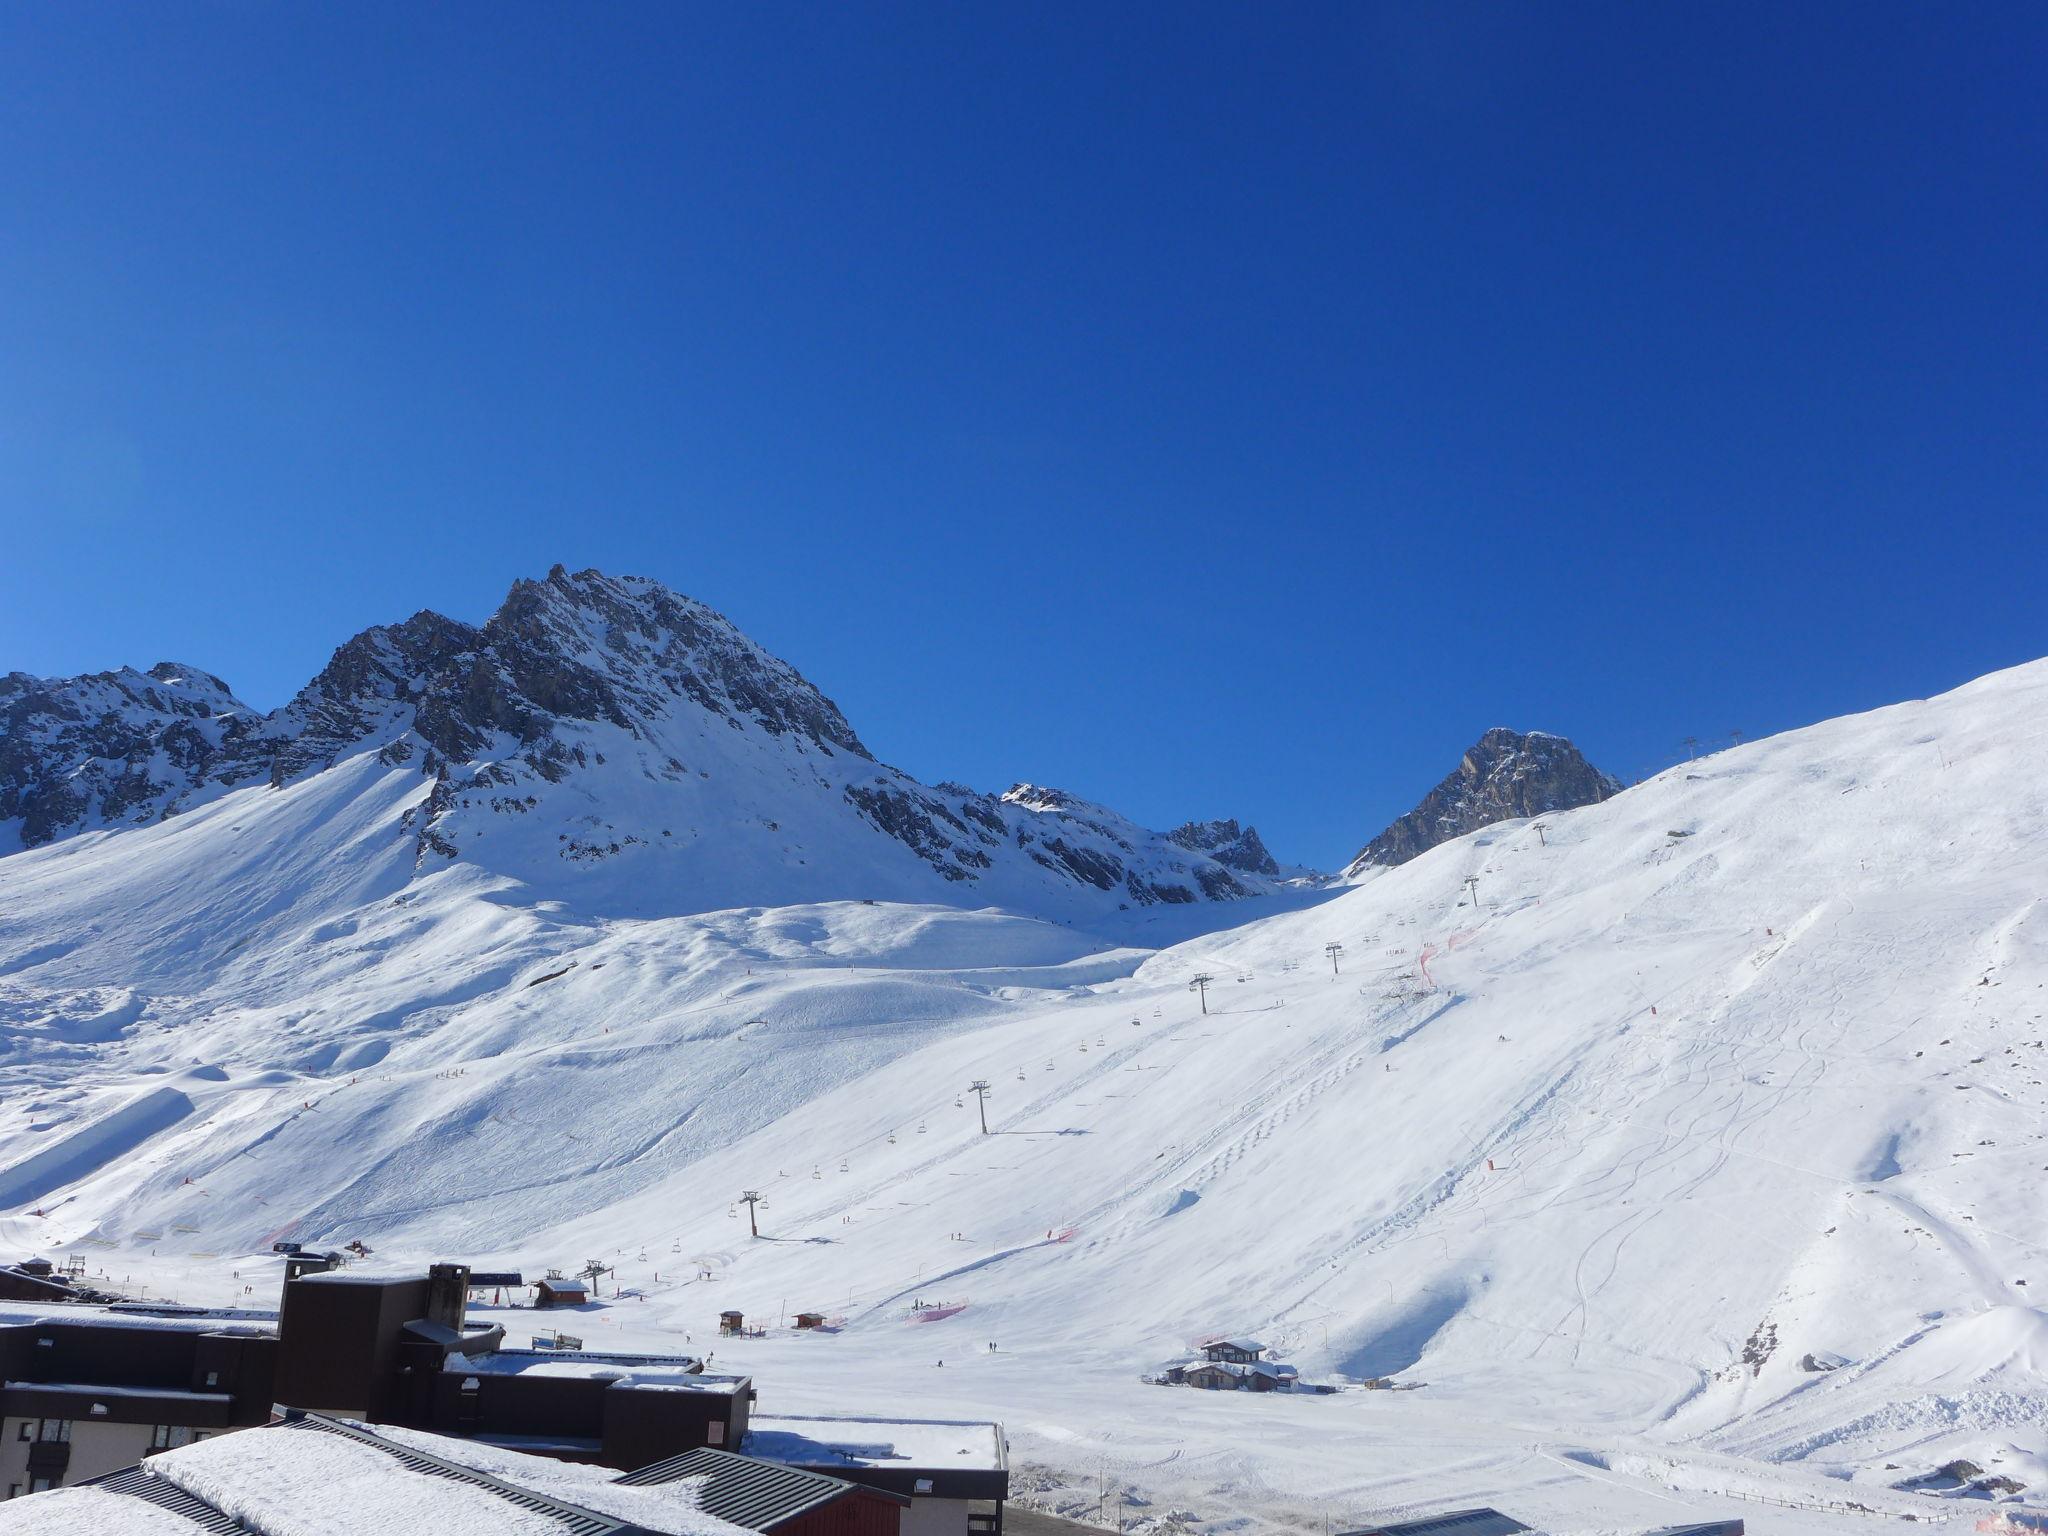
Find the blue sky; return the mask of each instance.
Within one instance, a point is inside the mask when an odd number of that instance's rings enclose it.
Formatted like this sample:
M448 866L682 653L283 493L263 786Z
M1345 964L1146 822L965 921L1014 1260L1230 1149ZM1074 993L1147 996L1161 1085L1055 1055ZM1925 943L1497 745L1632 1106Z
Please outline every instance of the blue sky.
M353 631L427 607L481 621L513 580L560 562L654 576L723 610L833 694L877 753L926 778L1057 783L1157 824L1222 813L1257 821L1282 857L1334 865L1418 796L1490 724L1562 730L1628 778L1670 762L1684 737L1764 732L1943 688L2047 651L2048 10L2036 5L519 6L493 5L15 5L0 19L0 668L59 674L174 657L222 673L251 703L278 704Z

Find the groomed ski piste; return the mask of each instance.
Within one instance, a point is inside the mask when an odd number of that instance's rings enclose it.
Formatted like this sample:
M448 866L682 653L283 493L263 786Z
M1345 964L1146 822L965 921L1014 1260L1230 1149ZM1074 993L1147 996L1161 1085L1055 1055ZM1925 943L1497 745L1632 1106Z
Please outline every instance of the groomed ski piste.
M273 1296L272 1241L367 1242L380 1266L454 1258L493 1268L614 1266L585 1310L506 1316L514 1335L561 1325L596 1347L690 1348L757 1378L762 1411L1005 1421L1022 1500L1140 1528L1317 1529L1488 1502L1545 1531L1592 1533L1743 1514L1761 1531L1859 1530L1909 1517L1968 1529L1996 1505L1927 1476L1960 1458L2048 1502L2048 912L2048 663L2033 663L1945 694L1699 757L1590 809L1494 827L1332 892L1153 914L1025 914L863 901L660 917L598 916L458 863L418 879L386 831L421 782L366 755L282 790L242 789L156 827L89 836L0 860L0 1255L81 1253L110 1279L196 1302ZM1142 1380L1207 1336L1250 1333L1333 1395L1201 1392ZM742 1310L761 1337L716 1337L722 1310ZM833 1324L801 1335L785 1324L801 1308ZM990 1085L984 1136L971 1083Z

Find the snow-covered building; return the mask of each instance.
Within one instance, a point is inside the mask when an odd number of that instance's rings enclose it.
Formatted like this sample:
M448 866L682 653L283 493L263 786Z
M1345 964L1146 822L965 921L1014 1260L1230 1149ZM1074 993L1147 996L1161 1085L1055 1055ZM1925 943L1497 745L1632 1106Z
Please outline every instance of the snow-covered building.
M544 1308L584 1306L589 1302L589 1291L583 1281L551 1274L536 1283L536 1307Z
M1299 1383L1296 1367L1264 1358L1267 1348L1262 1342L1244 1337L1210 1339L1200 1346L1201 1355L1172 1362L1165 1366L1159 1379L1167 1384L1191 1386L1203 1390L1243 1390L1262 1391L1291 1390Z
M245 1314L185 1309L151 1311L67 1304L56 1308L0 1307L0 1499L56 1488L128 1466L152 1451L186 1444L267 1419L271 1409L277 1342L273 1323Z
M1277 1362L1258 1360L1243 1362L1230 1360L1207 1360L1184 1367L1181 1378L1186 1385L1205 1390L1240 1390L1263 1391L1290 1390L1298 1383L1298 1373L1295 1367Z
M692 1356L506 1349L501 1326L470 1324L466 1314L469 1273L462 1265L435 1265L427 1276L340 1270L303 1276L287 1284L276 1389L278 1402L333 1415L467 1437L621 1469L641 1467L701 1446L735 1447L746 1432L753 1389L749 1377L705 1374L701 1361Z
M469 1441L291 1411L277 1422L216 1441L175 1450L88 1484L0 1507L0 1536L195 1536L201 1532L230 1536L385 1536L394 1531L436 1532L441 1536L750 1536L898 1536L897 1518L905 1502L845 1482L709 1450L627 1478L613 1469L572 1465Z
M1010 1480L1007 1442L1001 1424L973 1421L856 1418L835 1416L780 1415L755 1417L741 1449L747 1454L810 1472L839 1478L909 1500L901 1525L903 1536L1000 1536Z
M1208 1361L1238 1364L1249 1364L1262 1360L1267 1347L1257 1340L1248 1338L1223 1338L1209 1341L1202 1346L1203 1358Z
M47 1259L31 1258L12 1265L0 1265L0 1300L60 1302L100 1299L94 1293L74 1289L68 1276L56 1271Z

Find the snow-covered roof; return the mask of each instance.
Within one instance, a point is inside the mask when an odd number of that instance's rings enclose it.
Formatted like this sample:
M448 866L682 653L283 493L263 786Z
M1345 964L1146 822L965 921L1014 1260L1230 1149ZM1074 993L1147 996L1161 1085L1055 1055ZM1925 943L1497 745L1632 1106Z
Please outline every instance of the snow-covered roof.
M201 1536L206 1527L169 1508L98 1487L81 1486L0 1502L0 1536Z
M473 1355L451 1354L444 1363L444 1370L467 1375L509 1375L556 1378L605 1380L624 1387L732 1393L746 1378L727 1375L704 1375L701 1361L689 1356L659 1356L570 1351L507 1350Z
M386 1536L395 1531L430 1531L442 1536L745 1536L748 1529L705 1512L700 1503L701 1479L686 1478L651 1487L621 1486L616 1469L561 1462L466 1440L309 1415L158 1454L141 1467L108 1480L95 1499L79 1503L72 1524L54 1528L33 1517L8 1525L9 1514L39 1515L26 1501L0 1506L0 1533L77 1536L190 1536L197 1530L243 1529L258 1536ZM195 1522L223 1515L240 1527Z
M369 1440L336 1433L305 1432L304 1421L213 1438L153 1457L145 1469L264 1536L351 1536L383 1531L426 1530L445 1536L561 1536L567 1525L560 1512L540 1507L524 1508L486 1485L443 1476L411 1475L392 1453Z
M598 1512L663 1536L743 1536L747 1529L704 1511L699 1496L701 1480L687 1478L651 1486L622 1485L618 1469L595 1465L564 1462L484 1441L458 1440L394 1426L376 1426L375 1435L397 1445L414 1449L541 1495Z
M992 1422L904 1419L864 1419L833 1416L752 1415L743 1449L747 1454L808 1467L832 1466L911 1469L1002 1470L1007 1467L1006 1445L1001 1426Z
M171 1315L117 1310L100 1306L80 1304L0 1304L0 1327L57 1325L107 1327L125 1329L264 1337L276 1333L276 1323L264 1314L228 1310L179 1312Z
M1190 1366L1189 1370L1213 1371L1222 1372L1241 1378L1256 1376L1278 1380L1298 1378L1298 1370L1293 1366L1277 1362L1263 1360L1250 1362L1212 1361L1202 1360Z
M1249 1353L1262 1353L1267 1347L1261 1342L1248 1337L1225 1337L1208 1340L1203 1345L1203 1349L1222 1348L1229 1348Z
M1471 1508L1394 1523L1370 1526L1347 1536L1512 1536L1532 1529L1528 1526L1491 1508Z
M855 1486L848 1481L787 1465L709 1447L700 1447L629 1473L619 1481L625 1485L658 1487L685 1480L696 1484L695 1498L699 1508L751 1530L769 1530L845 1497ZM907 1506L908 1497L891 1495Z

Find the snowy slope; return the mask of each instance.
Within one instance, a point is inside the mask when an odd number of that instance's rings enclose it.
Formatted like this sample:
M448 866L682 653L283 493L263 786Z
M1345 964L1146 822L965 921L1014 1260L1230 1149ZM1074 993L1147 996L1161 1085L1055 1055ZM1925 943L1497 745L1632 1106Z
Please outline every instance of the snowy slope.
M1038 916L935 902L832 902L634 917L625 891L587 908L468 857L419 872L391 817L421 793L417 772L369 753L280 789L235 792L150 829L89 837L1 860L0 993L12 1054L0 1071L0 1248L105 1244L103 1264L198 1296L221 1284L207 1253L248 1254L279 1234L537 1268L606 1254L634 1296L591 1311L585 1335L653 1343L708 1329L719 1309L821 1308L846 1320L834 1336L718 1342L718 1362L755 1370L777 1411L861 1407L1004 1417L1056 1500L1107 1463L1151 1508L1303 1525L1484 1494L1562 1531L1669 1522L1746 1496L1941 1516L1958 1507L1895 1485L1959 1456L2048 1490L2048 1333L2033 1295L2048 1287L2048 917L2040 906L2048 852L2048 662L1953 692L1715 754L1589 808L1496 826L1228 930L1195 936L1153 922L1188 910ZM1257 1333L1313 1380L1427 1382L1419 1391L1271 1401L1140 1385L1138 1375L1223 1330ZM747 1187L768 1195L760 1243L731 1203ZM1790 1513L1757 1529L1840 1529L1834 1516ZM916 1299L960 1304L944 1321L909 1322ZM965 1086L992 1082L986 1139Z

